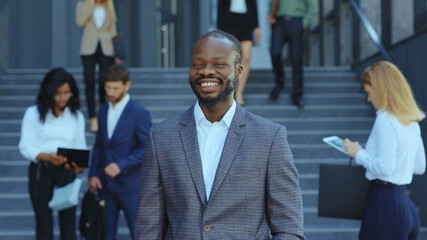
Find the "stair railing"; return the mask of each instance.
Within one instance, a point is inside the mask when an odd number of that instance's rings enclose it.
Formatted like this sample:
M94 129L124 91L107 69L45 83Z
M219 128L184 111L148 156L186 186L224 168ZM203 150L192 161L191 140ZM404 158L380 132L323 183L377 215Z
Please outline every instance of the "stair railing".
M380 51L382 55L387 61L392 62L390 57L384 46L383 46L377 33L370 22L362 12L359 7L355 0L347 0L351 3L352 8L358 17L368 34L371 39L378 48Z

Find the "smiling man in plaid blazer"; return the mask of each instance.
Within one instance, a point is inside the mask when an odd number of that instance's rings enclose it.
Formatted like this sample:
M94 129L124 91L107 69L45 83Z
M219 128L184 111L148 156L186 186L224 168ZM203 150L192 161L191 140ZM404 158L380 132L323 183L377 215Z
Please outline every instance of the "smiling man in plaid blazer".
M303 217L301 193L298 183L298 174L293 162L293 157L287 139L286 128L250 113L238 105L233 99L234 88L243 70L241 63L241 48L237 39L230 35L216 29L201 37L194 46L192 52L192 64L189 75L190 85L199 101L185 112L152 128L147 140L142 167L137 218L134 239L198 239L303 239Z

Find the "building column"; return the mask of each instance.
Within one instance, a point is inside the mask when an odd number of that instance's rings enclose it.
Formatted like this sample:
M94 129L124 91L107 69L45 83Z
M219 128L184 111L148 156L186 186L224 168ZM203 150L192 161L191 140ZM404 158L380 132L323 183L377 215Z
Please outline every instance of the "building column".
M414 0L414 33L416 33L427 28L427 0Z
M340 17L341 13L341 0L334 0L334 6L333 11L334 11L333 15L334 27L334 65L338 66L341 65L341 43L340 45L341 29L340 31L341 25Z
M319 11L318 15L319 19L319 64L320 66L324 66L324 30L325 32L324 23L324 0L319 0Z
M68 47L67 43L68 35L67 37L68 31L68 25L69 27L68 21L71 20L67 18L67 5L66 1L51 0L51 39L52 43L51 48L51 67L68 67L68 50L67 52Z
M352 49L353 57L353 63L356 63L360 61L360 50L361 52L360 43L360 33L361 27L360 20L357 16L357 15L353 10L352 15L352 39L352 45L353 51ZM359 0L355 0L356 4L360 6Z
M392 22L393 20L391 16L392 16L392 2L389 0L381 0L381 41L384 47L386 48L392 45Z

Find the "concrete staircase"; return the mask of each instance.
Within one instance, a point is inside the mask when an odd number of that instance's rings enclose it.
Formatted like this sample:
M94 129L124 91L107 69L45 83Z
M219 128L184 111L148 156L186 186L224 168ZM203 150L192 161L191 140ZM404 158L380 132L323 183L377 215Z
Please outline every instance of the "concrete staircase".
M285 89L277 102L271 102L268 98L268 94L273 85L273 74L269 71L252 71L245 93L246 109L254 113L286 126L288 130L289 140L299 172L304 204L305 232L307 239L324 240L346 240L357 239L360 221L326 218L317 217L318 179L318 167L320 163L345 163L349 160L342 154L322 142L323 137L333 135L366 141L374 119L374 111L367 102L360 83L355 81L355 75L346 67L310 67L305 69L305 94L306 106L302 111L292 105L289 97L291 81L287 81ZM34 219L27 189L27 174L28 162L19 153L17 146L19 141L21 121L24 112L27 107L34 104L39 85L47 69L24 69L20 70L6 70L0 73L0 239L34 239ZM150 111L154 125L183 111L196 101L188 83L188 69L163 70L155 69L131 69L131 77L132 85L131 96L147 108ZM79 83L84 114L86 114L85 101L83 94L84 87L82 79L81 69L69 69ZM121 215L118 239L130 239L124 219ZM94 134L87 132L88 145L93 146ZM427 239L427 230L423 228L420 239ZM59 234L57 222L55 236ZM87 184L82 188L82 192L87 189ZM291 69L286 69L288 77Z

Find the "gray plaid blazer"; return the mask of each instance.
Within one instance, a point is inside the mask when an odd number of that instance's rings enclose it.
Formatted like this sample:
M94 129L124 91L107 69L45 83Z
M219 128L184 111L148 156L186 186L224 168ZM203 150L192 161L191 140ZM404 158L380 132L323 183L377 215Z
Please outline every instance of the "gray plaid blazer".
M144 153L140 183L138 209L135 228L135 239L176 239L180 240L198 239L271 239L303 239L303 216L301 192L298 181L298 174L293 162L293 156L287 140L286 128L250 113L238 105L236 112L228 132L216 174L209 201L206 196L202 171L193 106L182 114L154 126L149 134Z

